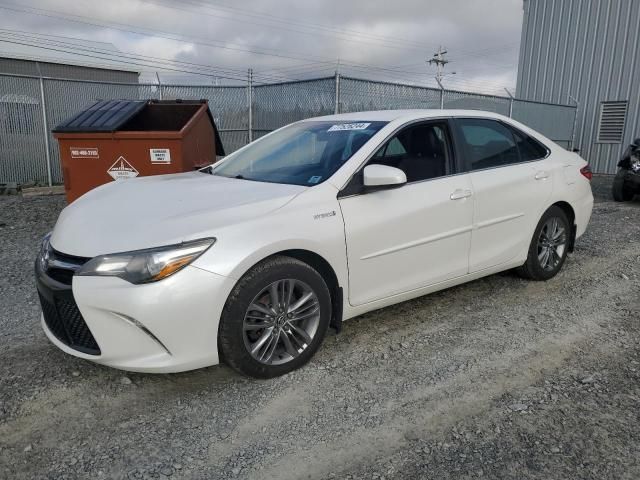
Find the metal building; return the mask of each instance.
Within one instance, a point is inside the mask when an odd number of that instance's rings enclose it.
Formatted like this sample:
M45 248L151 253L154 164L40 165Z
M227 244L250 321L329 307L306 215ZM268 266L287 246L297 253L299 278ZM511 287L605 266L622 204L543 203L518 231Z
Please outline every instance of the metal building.
M616 164L624 149L635 138L640 137L640 0L524 0L524 12L517 82L517 97L529 100L577 105L577 112L573 145L589 163L597 173L616 173Z
M21 75L40 77L63 78L73 80L81 80L111 82L136 83L138 80L139 73L134 70L127 70L110 65L108 66L84 66L71 64L67 62L43 61L30 58L17 58L8 56L4 51L0 56L0 74Z
M28 34L20 35L5 32L4 36L0 40L0 74L7 74L106 82L137 83L139 74L134 65L118 60L121 53L112 43L75 39L62 36L39 34L37 38L46 40L41 42ZM49 45L45 42L54 42L55 48Z

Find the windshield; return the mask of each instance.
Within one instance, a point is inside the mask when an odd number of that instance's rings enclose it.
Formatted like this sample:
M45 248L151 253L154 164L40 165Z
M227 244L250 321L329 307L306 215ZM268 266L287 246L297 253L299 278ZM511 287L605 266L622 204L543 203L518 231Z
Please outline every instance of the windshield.
M230 157L218 166L212 166L211 174L256 181L312 186L321 183L332 175L376 133L384 126L387 122L361 122L311 121L291 125L265 138L258 140Z

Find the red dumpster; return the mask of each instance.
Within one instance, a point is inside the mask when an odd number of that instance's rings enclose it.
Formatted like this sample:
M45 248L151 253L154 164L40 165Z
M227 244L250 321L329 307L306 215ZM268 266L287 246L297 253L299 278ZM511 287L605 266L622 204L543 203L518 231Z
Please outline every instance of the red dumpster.
M189 171L215 162L217 156L223 156L224 152L218 131L206 101L184 101L180 100L164 101L151 100L145 101L112 100L98 102L53 129L54 137L58 140L66 195L69 203L92 189L107 182L125 180L139 176L156 175Z

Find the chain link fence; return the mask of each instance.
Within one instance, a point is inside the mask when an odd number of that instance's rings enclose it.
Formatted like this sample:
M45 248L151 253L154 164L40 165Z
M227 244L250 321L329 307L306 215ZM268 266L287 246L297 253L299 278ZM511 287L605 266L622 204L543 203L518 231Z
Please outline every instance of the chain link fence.
M46 154L46 146L44 139L47 131L44 126L43 112L41 98L40 81L35 78L27 78L4 76L0 76L0 183L13 182L19 183L32 181L43 182L48 181Z
M249 139L249 124L248 119L247 88L242 86L203 86L181 85L161 85L162 99L207 99L216 125L220 131L221 139L227 153L234 151L248 143Z
M335 102L336 94L334 77L295 82L290 82L267 85L254 86L252 109L254 139L290 123L308 118L335 113Z
M282 126L302 119L341 112L393 109L470 109L491 111L509 116L539 131L568 149L572 139L576 109L572 106L531 102L503 97L336 76L302 81L244 86L215 86L136 84L72 80L0 74L0 183L39 184L62 184L58 145L50 132L58 124L99 100L120 99L206 99L219 129L226 152L230 153L259 137Z
M383 82L375 82L345 77L341 77L339 81L339 100L338 104L340 112L352 112L372 110L401 109L419 108L424 109L435 109L440 108L440 90Z

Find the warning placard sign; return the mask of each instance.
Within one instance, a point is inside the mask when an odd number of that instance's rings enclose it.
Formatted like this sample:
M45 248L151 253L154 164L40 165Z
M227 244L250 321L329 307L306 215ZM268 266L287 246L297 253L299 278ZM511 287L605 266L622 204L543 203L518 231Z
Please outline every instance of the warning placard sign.
M115 180L127 179L137 177L139 173L122 155L116 161L106 172Z

